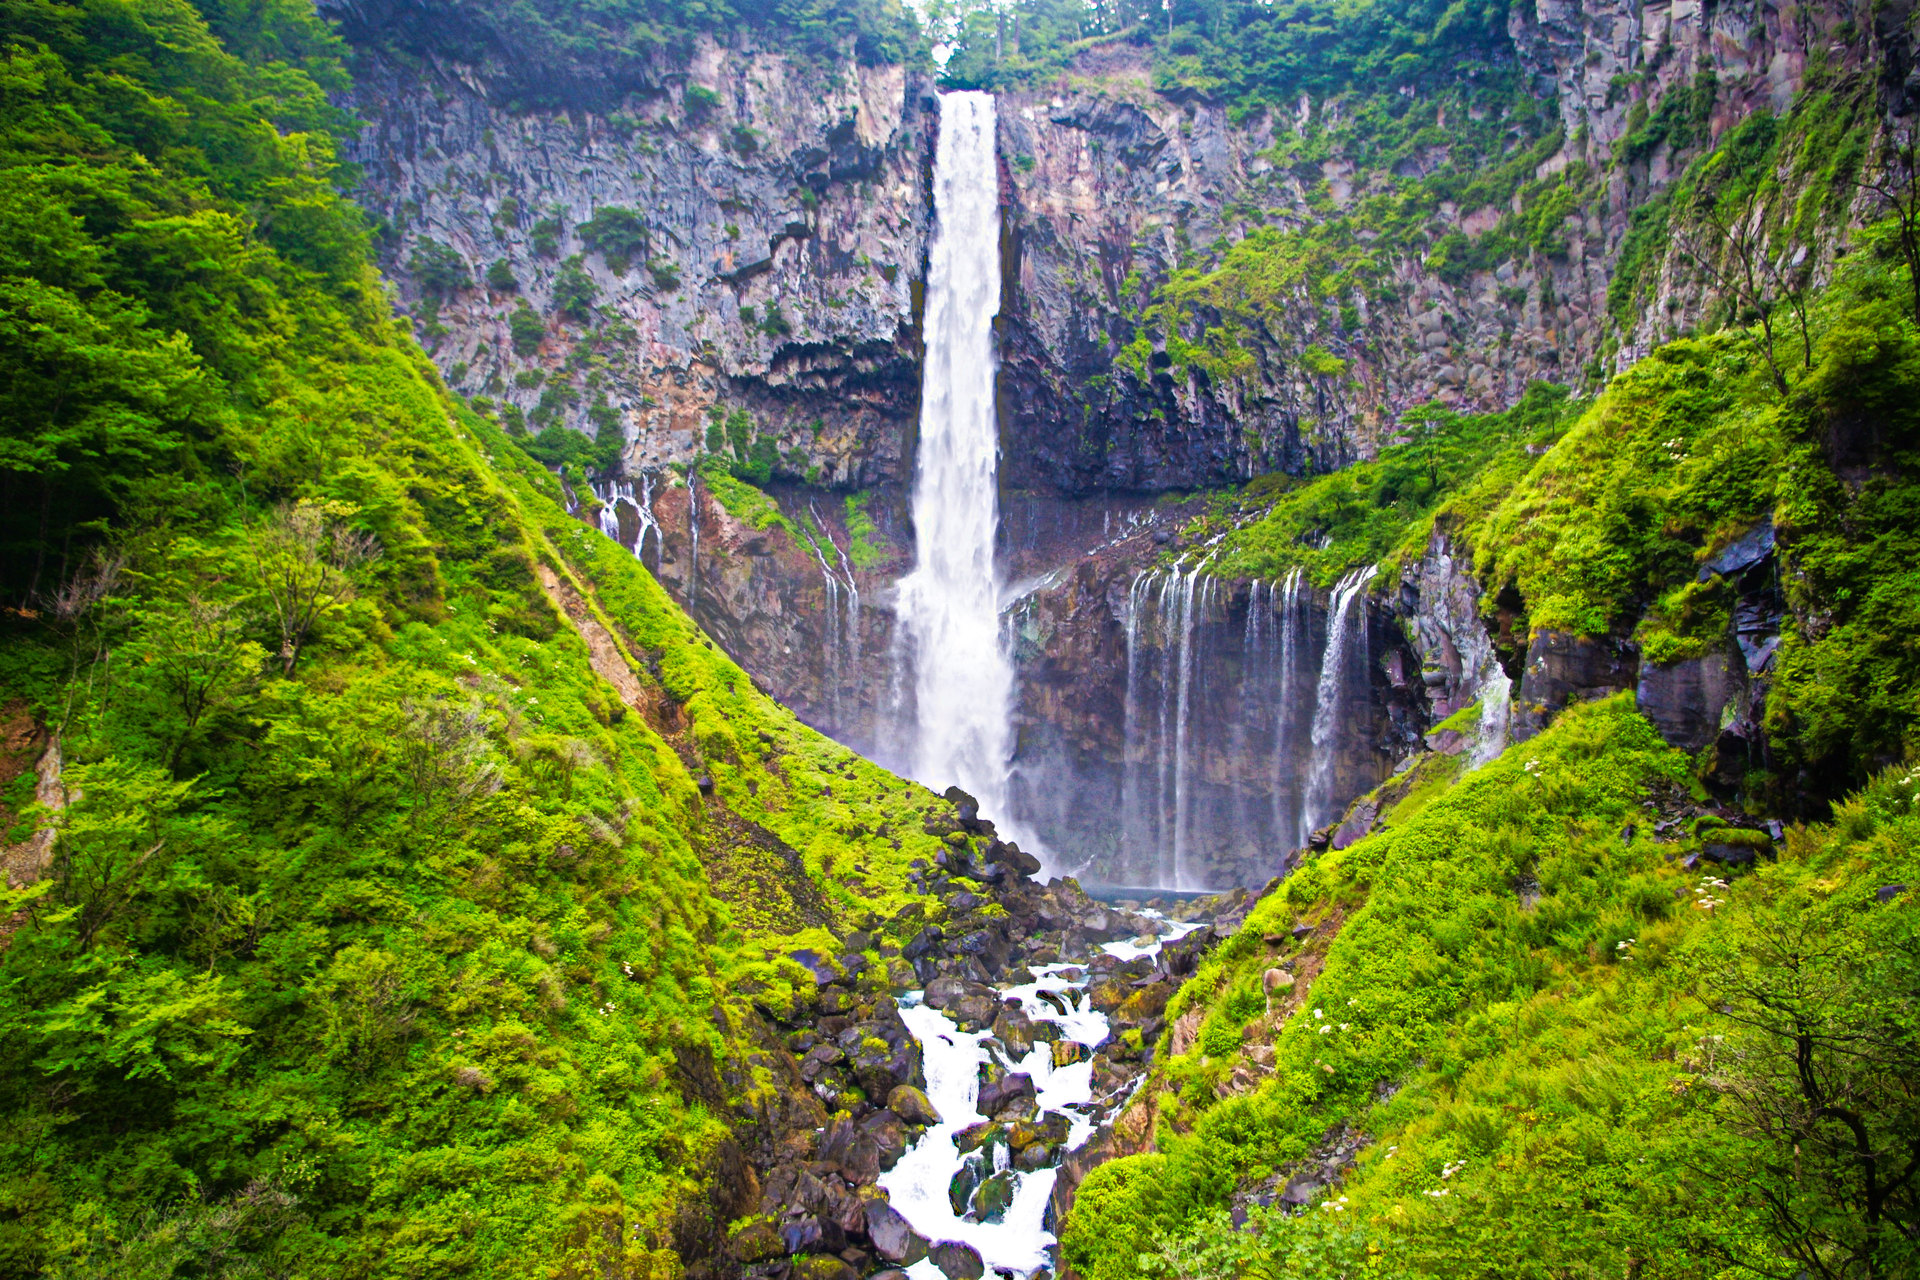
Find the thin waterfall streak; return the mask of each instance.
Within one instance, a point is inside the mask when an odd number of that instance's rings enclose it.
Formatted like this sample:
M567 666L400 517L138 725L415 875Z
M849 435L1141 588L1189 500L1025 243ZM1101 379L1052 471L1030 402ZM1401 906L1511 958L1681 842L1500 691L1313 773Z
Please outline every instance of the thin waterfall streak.
M1297 804L1287 804L1288 793L1298 788L1298 763L1293 757L1292 732L1297 719L1296 676L1298 665L1300 592L1303 570L1297 566L1289 571L1278 599L1279 619L1279 647L1278 662L1280 690L1275 715L1273 797L1275 829L1286 831L1285 839L1288 849L1299 849L1305 842L1300 826L1301 811Z
M848 599L846 632L851 663L857 676L861 659L859 622L860 618L860 592L849 557L834 539L831 531L810 500L809 510L824 537L836 553Z
M841 583L832 570L812 533L804 522L798 522L797 526L820 566L826 599L826 608L823 626L824 660L823 678L829 711L835 730L841 727L841 690L842 678L839 598Z
M653 532L657 556L664 556L664 543L660 528L652 508L652 490L653 478L651 473L642 472L640 477L641 487L639 500L634 504L639 523L639 527L634 548L634 555L644 563L644 552L648 533Z
M1192 887L1187 870L1191 829L1192 789L1190 775L1191 710L1197 661L1195 630L1195 589L1199 586L1203 617L1210 598L1213 579L1204 575L1209 560L1203 560L1187 575L1180 589L1179 661L1174 750L1174 804L1172 850L1172 886L1180 890Z
M1149 571L1143 571L1135 576L1129 588L1125 630L1127 672L1123 722L1121 811L1118 838L1118 866L1128 877L1137 877L1136 860L1141 854L1139 824L1143 817L1139 792L1141 759L1143 752L1140 699L1139 638L1142 586L1152 577Z
M1170 885L1173 872L1169 817L1173 812L1175 789L1171 743L1173 736L1178 664L1177 635L1170 623L1178 597L1179 569L1168 570L1160 589L1156 614L1161 644L1158 663L1160 691L1156 744L1156 768L1157 790L1154 826L1158 883Z
M1350 664L1352 606L1375 573L1373 566L1348 573L1336 586L1329 600L1326 646L1323 652L1311 733L1312 754L1308 783L1303 803L1303 828L1308 831L1316 830L1330 819L1332 806L1347 669ZM1360 634L1364 645L1364 622Z
M687 486L689 497L690 542L689 565L686 589L686 601L688 613L693 613L697 600L699 556L699 504L697 490L697 467L690 467L687 476Z

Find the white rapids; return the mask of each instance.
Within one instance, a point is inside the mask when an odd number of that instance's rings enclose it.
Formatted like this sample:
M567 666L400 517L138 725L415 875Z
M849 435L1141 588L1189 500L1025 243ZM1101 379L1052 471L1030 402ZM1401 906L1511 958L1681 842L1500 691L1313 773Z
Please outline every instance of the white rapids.
M1028 1073L1036 1088L1038 1115L1065 1114L1070 1126L1065 1148L1069 1152L1085 1143L1116 1099L1094 1099L1091 1060L1054 1068L1050 1044L1040 1041L1023 1058L1010 1057L989 1041L990 1031L964 1032L945 1014L920 1003L917 991L902 998L901 1016L921 1045L928 1097L942 1118L878 1180L893 1206L928 1242L961 1241L978 1250L990 1275L997 1267L1023 1275L1055 1265L1050 1251L1056 1240L1045 1224L1057 1173L1054 1167L1015 1174L1012 1201L999 1222L972 1222L953 1213L948 1187L964 1161L954 1141L958 1131L986 1119L976 1108L980 1067L992 1053L1007 1071ZM1063 973L1081 966L1064 963L1039 967L1034 982L1002 989L1002 998L1016 998L1031 1021L1053 1023L1063 1040L1079 1041L1090 1051L1106 1039L1110 1029L1107 1017L1089 1006L1085 976L1069 979ZM1102 948L1122 961L1157 954L1162 945L1201 926L1169 923L1166 932L1149 947L1118 941ZM945 1280L931 1259L908 1268L912 1280ZM1059 1001L1065 1012L1040 996L1044 990ZM995 1160L1005 1161L1005 1147L998 1147Z

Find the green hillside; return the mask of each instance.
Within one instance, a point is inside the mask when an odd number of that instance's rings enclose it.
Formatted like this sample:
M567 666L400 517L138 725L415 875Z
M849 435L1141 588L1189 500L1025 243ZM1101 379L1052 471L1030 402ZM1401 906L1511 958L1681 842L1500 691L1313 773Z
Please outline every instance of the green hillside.
M37 822L56 833L46 876L0 904L0 1274L92 1276L667 1273L725 1226L735 1129L772 1084L739 982L775 1004L799 969L767 961L766 942L868 923L898 903L905 862L932 849L921 815L932 799L803 728L702 637L633 558L564 514L554 478L452 398L392 315L357 210L338 195L325 87L338 81L332 38L302 5L197 10L180 0L6 5L0 117L0 397L4 397L4 579L12 609L0 647L8 704L8 867L44 862ZM65 767L36 803L35 759L50 739Z

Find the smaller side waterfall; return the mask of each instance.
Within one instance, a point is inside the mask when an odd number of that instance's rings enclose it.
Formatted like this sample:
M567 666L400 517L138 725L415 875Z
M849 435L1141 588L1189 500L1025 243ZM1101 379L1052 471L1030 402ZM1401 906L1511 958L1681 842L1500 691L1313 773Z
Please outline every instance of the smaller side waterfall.
M644 563L648 537L652 534L656 557L664 553L664 538L652 507L653 474L642 471L638 478L638 494L633 479L620 478L595 484L592 489L602 503L598 517L600 530L616 542L626 543L621 518L622 508L632 512L636 523L632 548L634 556Z
M850 564L814 505L809 503L809 521L796 522L802 536L820 567L826 605L821 616L824 665L822 675L824 697L833 725L843 733L846 726L844 699L849 686L858 682L860 665L859 590ZM831 562L819 543L823 539L836 552Z
M1371 713L1351 695L1369 667L1364 598L1372 568L1346 574L1328 597L1324 634L1316 629L1316 592L1298 567L1280 579L1237 582L1212 576L1203 560L1196 566L1144 572L1129 585L1124 623L1126 674L1119 807L1114 853L1079 872L1085 878L1124 887L1194 890L1273 874L1346 797L1342 788L1354 782L1350 760L1362 736L1352 725Z
M1377 570L1373 565L1347 573L1334 588L1328 607L1327 636L1320 667L1311 732L1311 751L1303 825L1307 831L1315 830L1331 818L1337 801L1335 771L1340 740L1347 727L1344 721L1348 686L1357 667L1365 669L1367 648L1367 631L1364 613L1357 628L1353 621L1354 607Z

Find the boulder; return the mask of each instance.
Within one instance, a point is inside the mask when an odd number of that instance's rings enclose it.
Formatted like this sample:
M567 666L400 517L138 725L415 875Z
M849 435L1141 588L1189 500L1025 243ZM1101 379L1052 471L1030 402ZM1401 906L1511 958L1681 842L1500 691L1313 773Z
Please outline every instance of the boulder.
M1053 1161L1056 1146L1043 1143L1034 1143L1023 1149L1014 1156L1013 1161L1014 1168L1022 1172L1031 1172L1048 1167Z
M1090 1053L1089 1047L1079 1041L1065 1040L1057 1040L1052 1043L1051 1048L1054 1065L1056 1069L1088 1060Z
M729 1248L735 1258L744 1263L750 1264L780 1257L786 1254L786 1244L780 1232L765 1217L752 1220L733 1234L729 1242Z
M955 1002L948 1011L962 1030L975 1031L991 1026L997 1014L999 1004L994 995L968 995Z
M887 1109L896 1115L908 1125L936 1125L941 1123L941 1117L924 1091L911 1085L904 1084L896 1087L887 1094Z
M940 977L928 983L923 996L924 1003L930 1008L945 1011L958 1001L968 995L971 984L963 979L952 977Z
M794 1259L789 1272L790 1280L859 1280L859 1272L841 1257L813 1254Z
M979 817L979 803L975 798L956 785L947 787L942 797L954 806L957 818L963 824L975 823Z
M1020 850L1015 842L994 842L987 850L986 857L988 861L1006 866L1024 876L1031 876L1039 872L1041 865L1038 859L1032 855Z
M1119 976L1107 975L1091 983L1088 989L1089 998L1093 1008L1103 1013L1110 1014L1121 1006L1133 993L1131 983Z
M867 1234L876 1252L888 1261L904 1267L913 1265L927 1256L928 1241L911 1227L905 1218L884 1201L875 1200L867 1202Z
M990 1172L990 1164L981 1153L976 1152L964 1158L949 1181L949 1204L956 1216L963 1216L968 1212L976 1189Z
M844 1060L844 1055L837 1045L832 1043L821 1043L808 1050L800 1065L802 1078L809 1083L816 1081L830 1068Z
M917 931L902 948L901 955L910 962L917 960L937 950L944 937L944 930L938 925L929 924Z
M1034 1145L1057 1146L1065 1142L1070 1130L1070 1121L1066 1115L1056 1112L1039 1118L1014 1122L1007 1129L1007 1143L1017 1154Z
M928 1255L938 1269L951 1280L981 1280L985 1272L984 1263L978 1251L964 1242L944 1240L930 1246Z
M1299 1177L1289 1182L1279 1198L1281 1203L1293 1206L1303 1206L1309 1204L1314 1194L1322 1189L1322 1184L1309 1178Z
M1013 1200L1016 1179L1011 1171L1003 1171L984 1179L974 1193L972 1201L972 1216L981 1222L997 1223L1002 1221Z
M1034 1041L1034 1025L1020 1009L1008 1009L1003 1007L993 1022L993 1034L1010 1053L1022 1057L1033 1048Z
M1036 1090L1031 1076L1024 1073L1012 1073L998 1081L982 1085L976 1105L980 1113L990 1118L1003 1121L1023 1118L1032 1114L1035 1108Z
M957 1131L954 1136L956 1150L963 1155L983 1149L990 1154L994 1145L1005 1141L1005 1133L1001 1126L990 1120L985 1120L967 1126Z
M911 1145L906 1125L898 1115L889 1109L881 1109L863 1118L858 1122L861 1129L871 1142L877 1156L878 1168L882 1171L891 1170Z
M837 1223L812 1216L804 1216L784 1222L779 1231L787 1253L791 1255L809 1253L837 1253L848 1246L845 1233Z
M823 986L838 981L844 976L836 967L832 960L818 951L807 949L801 949L789 953L789 958L809 972L818 986Z

